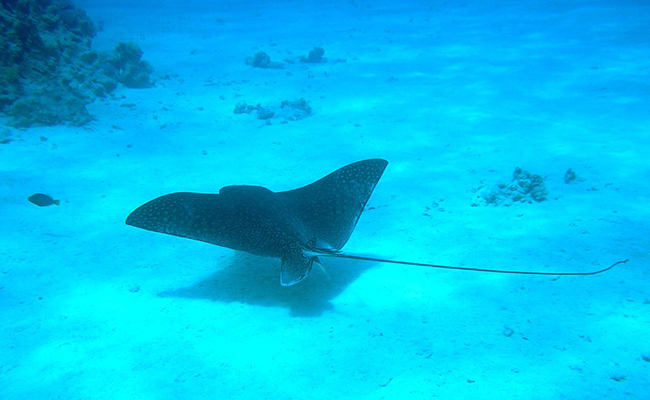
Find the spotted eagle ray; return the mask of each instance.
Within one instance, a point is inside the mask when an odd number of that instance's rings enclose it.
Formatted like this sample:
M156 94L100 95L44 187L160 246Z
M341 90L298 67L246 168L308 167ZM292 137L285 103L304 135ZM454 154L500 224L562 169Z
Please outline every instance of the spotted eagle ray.
M544 275L592 275L604 272L625 261L620 261L605 269L591 272L551 272L519 271L448 266L376 258L342 253L342 249L350 237L372 193L389 162L382 159L370 159L352 163L333 172L318 181L297 189L277 193L260 186L236 185L223 187L218 194L208 194L183 192L167 194L149 201L136 209L126 218L126 224L148 230L205 242L232 249L281 259L280 283L284 286L295 285L307 277L314 263L321 264L319 256L346 258L357 260L392 263L438 268L500 273Z

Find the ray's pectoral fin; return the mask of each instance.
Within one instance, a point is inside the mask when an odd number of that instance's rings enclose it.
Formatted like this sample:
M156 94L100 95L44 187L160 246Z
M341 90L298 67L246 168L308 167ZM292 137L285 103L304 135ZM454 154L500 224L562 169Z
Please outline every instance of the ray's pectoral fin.
M312 268L314 262L319 263L318 257L306 257L299 248L284 255L281 261L281 276L280 281L282 286L291 286L297 284L307 277Z

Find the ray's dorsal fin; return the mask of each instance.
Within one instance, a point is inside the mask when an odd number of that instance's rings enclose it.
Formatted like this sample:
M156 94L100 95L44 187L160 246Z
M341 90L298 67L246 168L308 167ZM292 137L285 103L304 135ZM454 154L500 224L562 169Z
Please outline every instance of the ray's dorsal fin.
M349 239L364 208L377 183L381 177L388 163L382 159L370 159L353 163L339 169L309 185L293 190L276 193L282 198L298 219L302 221L313 236L337 250L341 249Z

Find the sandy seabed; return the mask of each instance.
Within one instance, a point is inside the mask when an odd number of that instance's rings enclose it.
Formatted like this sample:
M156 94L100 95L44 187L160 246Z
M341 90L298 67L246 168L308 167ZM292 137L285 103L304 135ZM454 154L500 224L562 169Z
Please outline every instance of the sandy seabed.
M48 127L9 131L15 140L0 146L0 321L0 398L5 399L434 399L646 399L650 390L650 280L648 250L650 246L650 163L649 5L635 1L504 2L355 2L226 2L208 6L176 1L142 3L77 1L103 29L94 40L96 50L109 50L119 41L136 41L155 70L156 86L150 89L118 89L114 99L99 100L88 107L97 120L84 128ZM289 288L279 286L279 261L127 227L123 221L134 208L155 197L175 191L214 192L229 184L263 185L277 192L303 186L350 162L377 156L391 161L345 250L389 258L470 267L530 270L590 271L627 258L631 261L599 276L543 277L459 272L337 259L324 259L326 274L317 268L303 283ZM548 201L508 206L477 205L478 189L509 181L517 165L545 178ZM298 121L260 120L253 114L233 114L238 103L271 105L304 97L314 114ZM263 50L284 69L251 68L243 61ZM38 191L60 199L62 205L38 208L25 199ZM323 46L327 63L317 64L294 62L315 46ZM581 179L566 185L564 173L571 167Z

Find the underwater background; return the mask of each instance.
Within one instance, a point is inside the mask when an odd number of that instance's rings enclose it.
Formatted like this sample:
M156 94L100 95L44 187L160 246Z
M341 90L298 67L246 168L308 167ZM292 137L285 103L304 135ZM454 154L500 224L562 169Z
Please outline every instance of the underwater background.
M183 1L7 0L0 5L0 238L0 399L398 399L650 399L650 162L650 2L629 0L509 1ZM467 272L328 258L297 286L280 286L278 260L128 227L124 220L138 205L171 192L217 193L221 187L234 184L260 185L279 192L304 186L351 162L382 157L390 162L343 251L383 258L475 268L587 272L629 259L608 272L592 276L529 276Z

